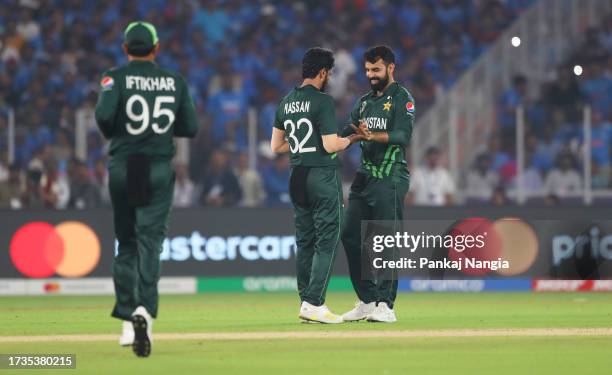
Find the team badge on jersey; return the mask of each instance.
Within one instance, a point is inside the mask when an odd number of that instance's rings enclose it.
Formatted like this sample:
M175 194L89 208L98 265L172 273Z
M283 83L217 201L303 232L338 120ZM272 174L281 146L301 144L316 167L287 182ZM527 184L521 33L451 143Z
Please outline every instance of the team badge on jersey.
M106 76L104 77L103 77L100 83L103 91L111 90L112 89L114 85L114 81L112 77Z
M361 104L359 111L360 116L362 115L365 109L366 103L367 105L366 101L363 101Z
M414 113L414 104L411 102L407 102L406 105L406 109L408 113Z
M389 100L388 102L383 103L383 110L388 111L391 109L392 104Z

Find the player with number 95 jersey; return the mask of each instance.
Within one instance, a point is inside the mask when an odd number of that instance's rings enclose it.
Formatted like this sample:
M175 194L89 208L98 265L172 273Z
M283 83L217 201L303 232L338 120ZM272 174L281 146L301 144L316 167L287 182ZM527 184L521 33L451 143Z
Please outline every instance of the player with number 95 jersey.
M158 310L158 291L157 286L160 276L160 255L168 227L169 215L173 198L175 174L170 163L175 153L173 137L194 137L198 129L195 109L184 79L177 74L160 68L154 62L160 48L156 31L152 24L145 22L133 22L125 29L123 49L129 59L126 65L109 70L102 75L98 102L95 111L95 117L99 128L105 137L110 140L109 187L113 208L115 235L118 241L118 251L113 263L113 276L116 298L112 316L124 321L120 345L131 345L136 355L146 358L151 352L151 327Z

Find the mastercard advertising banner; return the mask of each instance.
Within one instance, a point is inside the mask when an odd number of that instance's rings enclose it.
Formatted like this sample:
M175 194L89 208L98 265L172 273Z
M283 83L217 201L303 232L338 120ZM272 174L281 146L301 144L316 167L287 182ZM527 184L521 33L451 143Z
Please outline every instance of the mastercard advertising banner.
M94 211L0 211L0 234L2 250L0 254L0 278L72 278L108 276L113 257L112 250L108 250L112 243L113 232L111 212L106 210Z
M558 285L547 280L598 280L612 279L612 220L597 218L597 210L577 211L550 210L549 215L555 219L543 219L544 213L534 218L533 210L514 210L512 217L502 210L486 212L487 216L475 216L471 210L437 210L410 208L410 219L400 223L378 222L363 222L362 229L362 277L397 278L415 280L415 286L432 285L456 285L452 284L422 284L417 280L497 279L536 280L533 285L550 289ZM164 276L232 277L237 276L286 276L295 274L295 239L291 209L186 209L173 211L169 233L161 249L162 271ZM70 279L111 277L112 263L117 246L114 236L111 210L101 209L84 211L0 211L0 279L31 279L62 278ZM334 270L334 275L348 275L346 257L340 247Z
M67 221L54 225L40 221L24 223L13 235L9 247L10 258L15 268L24 276L35 278L46 278L56 275L62 277L82 277L90 274L100 261L100 241L93 229L85 223L77 221Z
M169 233L161 249L162 268L164 276L246 276L291 275L295 272L294 256L296 252L291 210L285 209L219 209L193 210L173 210ZM112 273L112 261L117 250L111 210L101 209L84 211L0 211L0 278L83 278L110 277Z

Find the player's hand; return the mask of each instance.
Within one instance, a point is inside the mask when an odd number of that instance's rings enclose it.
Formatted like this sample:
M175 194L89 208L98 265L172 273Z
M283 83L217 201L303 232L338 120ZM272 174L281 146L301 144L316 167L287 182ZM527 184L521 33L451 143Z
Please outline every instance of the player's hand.
M352 134L346 137L348 139L350 143L348 144L350 145L354 143L358 142L365 139L363 135L359 134Z
M368 129L366 124L364 123L366 122L361 121L359 125L359 127L357 127L353 124L351 124L351 126L357 135L359 135L363 136L363 139L368 141L372 139L372 132Z

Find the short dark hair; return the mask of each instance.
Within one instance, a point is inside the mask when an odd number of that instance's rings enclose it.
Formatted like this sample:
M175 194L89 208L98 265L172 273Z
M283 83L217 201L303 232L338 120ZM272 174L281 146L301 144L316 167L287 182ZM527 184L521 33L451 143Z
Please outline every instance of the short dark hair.
M305 54L302 61L302 78L315 78L321 69L331 70L334 65L334 61L333 51L319 47L313 47L308 50Z
M391 63L395 63L395 55L392 49L385 45L381 45L372 47L365 51L363 56L365 62L376 63L381 58L386 66Z

